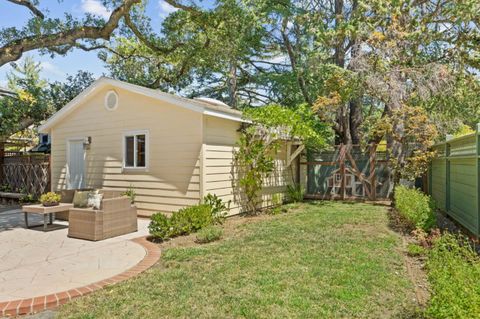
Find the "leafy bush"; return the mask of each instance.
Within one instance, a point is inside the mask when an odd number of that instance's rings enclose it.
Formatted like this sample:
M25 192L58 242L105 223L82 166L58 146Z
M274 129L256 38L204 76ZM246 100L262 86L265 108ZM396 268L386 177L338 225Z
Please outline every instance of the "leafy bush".
M178 211L173 213L170 219L171 226L173 229L173 235L177 236L189 234L209 225L213 224L213 219L211 211L211 207L208 205L202 204L184 208Z
M231 201L228 201L226 205L221 198L220 198L215 194L210 194L210 193L203 197L203 203L211 207L211 212L214 223L223 223L227 215L228 211L230 208Z
M404 186L397 186L395 189L395 206L401 215L413 226L427 231L436 225L435 211L435 206L432 199L428 196L416 189L411 189Z
M57 194L53 192L47 192L49 193L42 194L40 198L40 202L44 205L48 205L52 204L59 203L61 199L61 195Z
M413 256L420 256L425 255L426 251L426 249L425 248L421 246L416 244L410 243L407 247L407 251L408 255Z
M293 184L295 185L287 185L287 191L286 196L287 202L291 202L295 203L303 201L304 194L304 190L302 186L298 184Z
M170 238L172 234L172 230L173 230L171 226L170 220L167 216L162 213L158 212L160 213L153 214L151 217L151 221L148 227L149 229L150 234L154 237L158 239L164 240Z
M190 234L213 223L212 211L209 205L202 204L184 208L172 214L170 218L166 217L163 213L157 213L153 215L149 226L149 230L151 235L158 239L165 240L173 237Z
M426 310L427 317L434 318L471 318L480 314L480 259L466 240L450 234L444 234L440 239L435 242L433 248L429 253L427 262L428 278L431 285L432 295L431 299Z
M223 233L223 229L221 227L215 226L210 226L203 228L197 233L196 237L196 241L199 243L207 243L212 242L218 240L222 237Z

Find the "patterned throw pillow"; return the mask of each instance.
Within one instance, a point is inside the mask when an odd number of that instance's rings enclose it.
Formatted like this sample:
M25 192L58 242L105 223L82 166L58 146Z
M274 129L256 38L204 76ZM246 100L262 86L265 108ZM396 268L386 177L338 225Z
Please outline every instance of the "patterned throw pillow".
M88 193L89 195L90 191L75 191L73 201L74 208L86 208L88 205Z
M103 194L93 193L89 193L88 196L88 201L87 206L92 208L96 210L99 210L101 205L102 197L103 199Z

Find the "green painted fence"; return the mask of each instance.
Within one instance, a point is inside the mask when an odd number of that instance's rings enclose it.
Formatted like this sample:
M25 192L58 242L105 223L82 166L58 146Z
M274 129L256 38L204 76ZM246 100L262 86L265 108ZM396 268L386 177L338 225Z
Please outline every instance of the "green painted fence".
M437 151L437 155L433 160L430 166L429 173L429 192L436 203L438 208L442 210L455 220L477 236L480 236L480 124L478 124L476 132L472 134L456 138L447 138L446 142L436 144L433 148Z

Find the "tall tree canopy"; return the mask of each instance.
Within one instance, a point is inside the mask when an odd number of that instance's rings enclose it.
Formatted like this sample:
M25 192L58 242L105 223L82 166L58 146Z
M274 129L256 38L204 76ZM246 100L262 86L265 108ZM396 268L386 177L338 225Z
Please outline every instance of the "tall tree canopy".
M39 50L53 54L66 54L71 48L79 48L85 50L92 50L104 45L102 40L109 40L113 32L119 25L120 21L132 8L135 4L139 4L142 0L117 0L103 1L103 3L113 10L107 21L103 19L95 17L89 14L84 19L74 19L71 14L65 13L64 19L49 17L47 11L43 11L39 6L39 0L6 0L12 3L24 7L32 13L32 18L28 20L24 26L20 28L14 27L5 27L0 30L0 66L18 60L24 53L34 50Z
M337 143L352 144L386 141L398 172L409 168L412 160L425 161L426 150L438 134L452 133L461 123L470 124L480 119L478 98L479 34L479 1L431 0L427 1L407 0L394 1L370 0L218 0L213 8L203 9L196 1L165 0L178 10L165 19L160 33L155 33L146 19L138 19L143 13L138 8L132 15L143 24L137 25L126 19L131 31L122 34L102 56L115 77L155 88L178 91L192 96L205 95L221 99L233 106L276 103L293 107L305 102L334 130ZM410 153L412 143L418 154Z

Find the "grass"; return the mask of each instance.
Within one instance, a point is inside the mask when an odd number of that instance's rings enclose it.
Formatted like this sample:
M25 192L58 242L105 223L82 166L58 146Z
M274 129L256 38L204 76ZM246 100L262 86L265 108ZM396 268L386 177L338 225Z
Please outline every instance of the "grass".
M385 318L401 316L405 309L412 307L413 287L406 274L399 235L389 230L387 212L385 207L356 203L319 202L307 204L297 204L288 213L269 217L254 223L242 224L240 231L226 239L212 244L188 248L174 248L163 252L161 264L135 279L104 289L63 306L58 313L58 318L173 318L177 317L214 318L339 318Z

